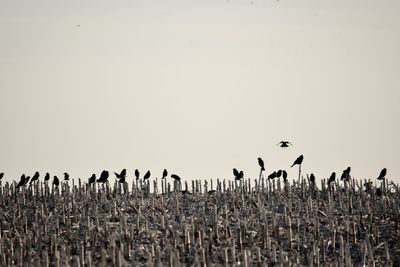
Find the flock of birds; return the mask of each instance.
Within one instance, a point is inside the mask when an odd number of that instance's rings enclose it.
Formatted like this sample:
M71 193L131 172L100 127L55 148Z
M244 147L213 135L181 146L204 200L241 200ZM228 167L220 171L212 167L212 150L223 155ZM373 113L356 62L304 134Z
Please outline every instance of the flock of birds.
M22 174L21 178L16 187L17 188L22 187L28 184L31 184L38 180L40 175L39 172L36 172L32 177ZM110 175L109 171L103 170L97 180L95 173L88 180L88 184L101 183L107 183ZM287 174L286 170L279 170L273 172L266 177L269 180L282 177L285 183L287 182ZM118 182L124 184L126 181L127 173L125 168L120 173L114 172ZM347 167L343 172L340 179L342 181L350 181L351 175L350 177L351 167ZM235 168L233 168L233 173L235 180L240 180L244 178L244 174L243 170L239 171ZM291 167L298 165L300 169L304 158L301 154L293 163ZM260 180L265 168L263 159L258 157L258 164L260 167ZM387 169L383 168L376 180L381 180L385 179L387 173ZM336 173L333 171L328 180L328 186L336 181ZM283 148L289 147L289 145L293 145L288 141L280 141L277 145ZM145 182L150 179L152 173L148 170L144 175L142 179ZM55 175L52 182L53 186L59 186L61 180ZM176 181L180 182L181 178L175 174L171 174L170 177ZM137 182L140 178L140 172L136 168L134 174ZM315 176L312 172L309 177L310 183L315 184ZM166 179L168 175L168 171L165 168L162 173L162 179ZM50 179L50 175L47 171L43 180L47 183ZM68 173L64 172L64 181L69 181L70 177ZM366 189L371 188L372 182L365 183ZM0 175L0 182L4 175L3 171Z

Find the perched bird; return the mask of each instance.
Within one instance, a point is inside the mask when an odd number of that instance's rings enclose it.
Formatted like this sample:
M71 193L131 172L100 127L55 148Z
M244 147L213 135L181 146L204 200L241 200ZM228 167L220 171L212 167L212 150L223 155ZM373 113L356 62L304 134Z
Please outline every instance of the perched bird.
M285 184L287 181L287 173L284 169L282 172L282 176L284 180Z
M300 155L294 162L291 167L293 167L295 165L301 165L303 161L303 155Z
M44 178L45 181L49 181L50 177L50 174L47 172Z
M174 174L173 175L172 173L171 178L179 182L181 181L181 179L178 175Z
M58 177L56 176L54 176L53 181L53 185L55 186L59 186L59 182L60 184Z
M315 177L313 173L311 173L310 178L310 183L315 184Z
M269 175L268 176L268 180L271 179L273 179L277 177L277 172L275 171Z
M92 184L96 182L96 174L92 174L92 175L89 179L89 184Z
M344 181L342 180L348 181L350 179L350 175L351 167L348 167L348 168L344 170L341 176L341 179L339 180Z
M238 177L239 173L237 169L235 168L233 168L233 173L236 179Z
M258 163L261 169L261 171L265 171L264 162L259 156L258 161Z
M20 177L20 180L16 187L17 188L21 187L21 186L25 185L26 179L26 178L25 174L21 174L23 175Z
M119 173L114 172L115 176L118 178L120 183L124 183L125 182L126 174L126 169L124 169Z
M65 181L69 181L69 174L65 172L64 175L64 179Z
M281 147L283 148L288 147L290 146L288 145L293 145L288 141L281 141L276 145Z
M140 175L139 170L137 169L135 169L135 174L136 180L138 180Z
M151 174L149 170L148 170L143 177L144 182L145 181L150 178Z
M243 170L241 170L238 174L239 175L235 178L238 180L241 180L244 176Z
M162 178L160 179L163 179L167 177L168 173L168 172L165 168L163 171Z
M25 181L24 185L28 184L29 181L31 177L29 176L27 176L25 180Z
M35 172L35 173L32 177L30 181L30 185L31 184L35 181L38 180L39 176L39 172Z
M276 177L279 178L280 178L282 174L282 170L278 170L276 173Z
M0 180L3 178L4 174L3 172L1 173L0 174Z
M333 172L332 173L328 181L328 185L332 184L331 183L335 182L336 174L337 173Z
M101 174L99 180L98 178L97 182L106 183L108 181L109 173L108 171L104 170L103 170Z
M378 178L376 179L381 180L385 179L385 177L387 173L387 169L385 168L383 168L380 173Z

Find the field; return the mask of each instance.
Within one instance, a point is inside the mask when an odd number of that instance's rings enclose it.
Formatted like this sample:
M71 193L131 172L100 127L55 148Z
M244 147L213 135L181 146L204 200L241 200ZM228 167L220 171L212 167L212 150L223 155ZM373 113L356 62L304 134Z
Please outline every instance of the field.
M58 187L41 181L15 189L16 182L0 184L0 266L400 266L400 193L397 185L386 180L366 189L364 181L352 179L348 182L336 182L328 186L324 179L313 185L306 177L286 183L278 179L262 179L259 185L256 180L231 180L178 182L161 180L144 183L140 181L129 185L115 182L88 184L79 180L73 180L69 183L62 182Z

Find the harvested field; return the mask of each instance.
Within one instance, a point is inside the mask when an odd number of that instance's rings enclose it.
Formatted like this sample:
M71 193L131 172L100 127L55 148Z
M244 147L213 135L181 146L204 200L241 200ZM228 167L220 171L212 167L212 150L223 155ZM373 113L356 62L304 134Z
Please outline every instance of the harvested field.
M128 189L128 183L87 184L73 179L69 184L62 182L59 187L40 181L15 189L16 183L0 185L0 266L400 266L400 195L398 186L385 180L367 191L364 185L366 181L351 179L349 183L335 182L328 187L324 179L318 186L303 178L295 181L284 183L280 179L263 180L257 185L258 180L224 181L196 181L168 184L163 180L134 184Z

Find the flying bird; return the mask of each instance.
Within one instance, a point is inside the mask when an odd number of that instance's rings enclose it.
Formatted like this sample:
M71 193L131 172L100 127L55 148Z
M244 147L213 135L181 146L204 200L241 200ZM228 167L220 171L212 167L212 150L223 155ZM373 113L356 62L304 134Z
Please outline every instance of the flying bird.
M291 167L293 167L295 165L301 165L303 161L303 155L300 155L294 162Z
M18 188L24 185L26 181L26 179L25 174L22 174L21 178L20 176L20 180L16 187L17 188Z
M168 172L165 168L163 171L162 178L160 179L163 179L167 177L168 173Z
M3 172L1 173L0 174L0 180L3 178L4 174Z
M261 169L261 171L265 171L264 162L262 159L262 158L259 157L258 159L258 163Z
M55 186L59 186L59 182L60 184L58 177L56 176L54 176L53 181L53 185Z
M310 178L310 183L315 184L315 177L313 173L311 173Z
M140 175L139 170L137 169L135 169L135 174L136 180L138 180Z
M333 171L328 181L328 185L332 184L331 183L335 182L336 177L336 173L334 172Z
M281 141L276 145L281 147L283 148L288 147L290 146L288 145L293 145L288 141Z
M171 178L179 182L181 181L181 179L178 175L174 174L173 175L172 173Z
M35 172L35 173L32 177L30 181L30 185L31 184L35 181L38 180L39 176L39 172Z
M65 181L69 181L69 174L65 172L64 175L64 179Z
M151 174L149 170L148 170L143 177L144 182L145 181L150 178Z
M277 172L275 171L269 175L268 176L268 180L271 179L273 179L277 177Z
M98 178L97 182L106 183L108 179L109 176L109 172L105 170L103 170L101 174L99 180Z
M96 174L92 174L92 175L89 179L89 184L92 184L96 182Z
M50 177L50 174L47 172L44 178L45 181L49 181Z
M378 178L376 179L381 180L385 179L385 177L387 173L387 169L385 168L383 168L380 173Z

